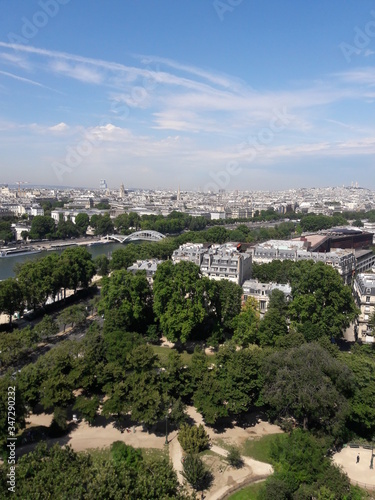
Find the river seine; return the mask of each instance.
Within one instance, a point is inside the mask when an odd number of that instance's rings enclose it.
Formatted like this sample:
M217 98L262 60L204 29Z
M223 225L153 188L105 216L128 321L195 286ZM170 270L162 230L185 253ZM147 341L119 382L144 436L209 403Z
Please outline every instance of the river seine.
M51 253L50 251L43 251L43 252L35 254L0 258L0 280L15 276L14 268L16 264L22 264L30 260L35 260L45 256ZM115 243L101 244L90 246L86 246L87 250L92 254L93 258L97 257L99 255L105 255L109 257L114 250L118 248L124 248L124 244L113 242ZM59 250L55 252L61 254L63 250Z

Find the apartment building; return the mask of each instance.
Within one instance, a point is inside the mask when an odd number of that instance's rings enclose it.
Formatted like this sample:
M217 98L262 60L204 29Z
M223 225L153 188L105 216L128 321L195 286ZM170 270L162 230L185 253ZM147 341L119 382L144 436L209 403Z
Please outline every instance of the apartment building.
M350 283L353 275L355 271L356 261L354 250L346 249L335 249L329 252L312 252L307 250L305 241L293 240L283 241L285 240L270 240L264 243L256 245L252 250L253 254L253 262L262 263L267 263L276 260L291 260L295 261L308 260L312 260L315 262L322 262L335 268L342 277L345 283Z
M374 342L374 337L368 325L369 320L375 309L375 274L368 274L360 273L355 278L353 286L353 291L356 302L360 310L360 313L357 319L357 326L356 324L358 338L365 342Z
M362 249L364 250L355 250L356 263L356 267L355 269L356 273L363 273L367 271L369 271L375 268L375 254L370 250Z
M283 292L287 301L291 300L291 288L289 284L267 283L263 283L256 280L251 279L244 282L242 286L243 290L243 298L245 302L249 297L256 299L259 305L259 311L261 316L265 314L268 308L270 296L273 290L277 289Z
M187 261L192 262L199 266L203 275L215 280L226 279L240 285L251 276L252 260L250 253L240 253L237 243L227 243L222 245L216 244L213 245L186 243L173 252L172 257L173 262L176 263L183 261Z
M217 280L226 279L240 285L251 276L252 262L251 254L247 253L240 253L237 248L237 244L232 243L228 243L223 245L212 245L203 256L200 268L203 275L209 277L207 278Z
M192 262L199 266L200 266L202 262L203 256L206 252L208 246L201 243L187 243L180 245L179 249L174 250L172 256L172 262L177 263L183 261L187 261Z
M148 260L138 260L126 269L129 271L133 273L134 274L139 271L146 271L146 277L151 286L153 283L153 278L156 272L158 265L162 263L164 261L156 259L155 259L152 259Z

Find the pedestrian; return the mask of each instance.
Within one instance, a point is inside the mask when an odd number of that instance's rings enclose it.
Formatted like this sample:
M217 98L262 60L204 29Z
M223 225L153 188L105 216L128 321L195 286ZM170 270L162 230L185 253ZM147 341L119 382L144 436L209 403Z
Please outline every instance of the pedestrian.
M356 463L359 463L360 459L360 454L358 453L356 461Z

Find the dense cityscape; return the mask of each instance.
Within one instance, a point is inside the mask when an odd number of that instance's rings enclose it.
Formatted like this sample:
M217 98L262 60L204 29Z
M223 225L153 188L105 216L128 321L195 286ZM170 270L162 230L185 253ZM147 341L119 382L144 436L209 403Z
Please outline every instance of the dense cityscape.
M0 309L3 332L0 340L2 385L17 388L17 416L11 426L4 410L0 438L5 445L10 427L17 437L17 451L21 456L41 442L61 442L65 435L72 438L73 449L39 447L18 461L17 472L42 455L52 467L69 456L75 465L73 484L65 491L74 496L83 485L87 499L98 495L104 485L94 472L98 456L82 463L80 433L89 435L104 417L108 423L97 436L100 442L111 444L112 465L104 455L100 460L107 474L116 471L115 491L138 498L189 498L196 493L216 495L220 484L224 492L231 491L216 478L223 470L235 472L237 488L273 473L259 492L265 498L279 498L280 491L325 491L326 487L338 498L364 498L365 490L351 486L342 452L372 451L371 438L374 429L373 352L375 325L375 255L374 250L375 192L357 186L268 192L196 192L129 189L110 189L102 179L98 189L62 189L4 185L1 189L1 261L15 270L0 281ZM276 441L267 451L246 452L248 430L263 425L256 442ZM159 463L138 452L147 444L169 448L169 459ZM21 499L35 491L44 466L33 473L33 483L19 479ZM313 461L322 462L309 481L287 483ZM307 462L289 473L290 462L302 453L310 455ZM143 475L151 468L161 481L151 485ZM204 459L206 449L213 450L218 459ZM44 491L57 492L55 484L49 484Z
M374 60L375 16L373 0L339 0L304 2L293 0L128 1L0 0L0 500L374 500L375 496L375 196Z

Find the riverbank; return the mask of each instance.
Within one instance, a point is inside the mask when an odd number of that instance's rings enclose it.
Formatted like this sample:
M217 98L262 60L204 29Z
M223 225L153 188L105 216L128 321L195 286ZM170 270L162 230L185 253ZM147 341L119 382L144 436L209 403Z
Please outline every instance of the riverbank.
M96 237L73 240L63 240L37 243L33 243L32 246L43 245L43 248L41 252L33 254L26 254L4 258L0 258L0 281L15 276L15 266L31 260L36 260L49 255L53 251L61 253L67 248L73 248L76 246L86 246L87 250L91 253L92 257L95 258L100 255L105 255L109 258L113 251L119 248L124 248L125 243L122 244L114 241L100 240ZM51 245L58 245L60 242L65 243L71 243L72 247L51 248Z

